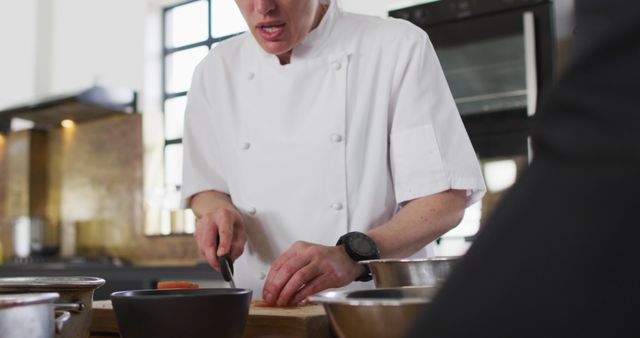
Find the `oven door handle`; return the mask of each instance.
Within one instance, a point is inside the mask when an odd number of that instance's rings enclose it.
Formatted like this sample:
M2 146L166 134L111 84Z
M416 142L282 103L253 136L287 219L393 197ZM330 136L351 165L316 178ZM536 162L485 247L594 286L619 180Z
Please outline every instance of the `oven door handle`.
M528 116L534 115L537 109L538 89L536 57L536 43L535 20L534 13L531 11L527 11L523 13L523 23L524 43L525 59L526 81L527 103L527 112Z

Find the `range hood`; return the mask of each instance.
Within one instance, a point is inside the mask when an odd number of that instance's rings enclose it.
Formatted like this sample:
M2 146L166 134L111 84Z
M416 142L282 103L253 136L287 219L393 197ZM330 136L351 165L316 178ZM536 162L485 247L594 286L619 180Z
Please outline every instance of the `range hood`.
M73 93L45 98L11 107L0 111L0 132L6 133L10 130L11 120L17 118L28 120L34 123L33 129L46 130L59 127L62 120L68 119L78 123L115 115L137 113L137 93L133 90L121 88L111 88L95 86L88 89Z

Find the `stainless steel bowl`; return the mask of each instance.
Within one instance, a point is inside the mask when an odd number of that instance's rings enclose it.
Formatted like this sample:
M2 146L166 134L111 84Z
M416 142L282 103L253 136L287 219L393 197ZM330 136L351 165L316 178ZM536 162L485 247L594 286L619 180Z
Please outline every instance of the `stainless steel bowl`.
M361 263L368 266L372 273L375 285L379 288L410 286L438 286L444 282L457 262L460 260L460 256L450 257L436 257L421 259L386 259L362 261Z
M42 276L40 277L14 277L0 278L0 294L21 293L31 293L54 292L59 293L59 298L55 305L55 309L61 311L69 311L71 316L59 335L55 336L59 338L88 338L90 334L91 314L94 290L103 285L106 281L102 278L73 276L74 277L52 276Z
M329 291L310 297L310 301L319 303L323 305L337 334L340 338L397 338L404 337L413 324L416 318L433 297L436 291L435 287L405 287L401 288L383 288L367 290L349 291Z

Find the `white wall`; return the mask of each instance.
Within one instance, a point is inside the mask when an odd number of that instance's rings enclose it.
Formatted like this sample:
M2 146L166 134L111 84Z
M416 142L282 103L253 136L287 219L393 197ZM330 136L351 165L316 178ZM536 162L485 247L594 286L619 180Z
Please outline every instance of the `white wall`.
M145 22L147 6L145 0L1 0L0 5L0 45L2 49L0 56L0 108L45 96L56 95L83 89L95 84L128 87L139 91L143 90L145 74Z
M141 0L55 0L53 11L53 43L50 55L52 72L50 89L52 93L72 91L85 88L95 83L110 86L122 86L141 90L144 82L144 33L145 3Z
M0 5L0 108L19 102L27 100L34 96L36 77L35 65L36 47L36 0L1 0Z

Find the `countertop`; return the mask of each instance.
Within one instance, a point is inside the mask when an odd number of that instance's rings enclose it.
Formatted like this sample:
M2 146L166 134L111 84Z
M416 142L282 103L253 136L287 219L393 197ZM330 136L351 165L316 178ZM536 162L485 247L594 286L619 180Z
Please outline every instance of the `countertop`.
M332 338L329 321L322 305L309 305L298 307L290 307L284 308L257 306L251 305L243 338L275 337L298 338ZM91 338L118 337L118 328L116 318L110 301L96 301L93 306L91 332Z

